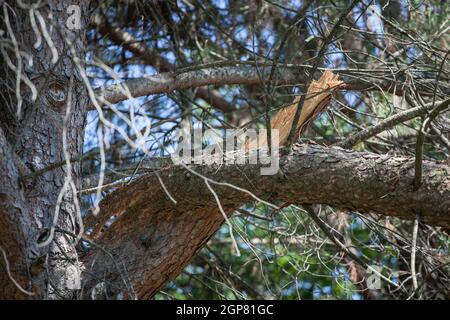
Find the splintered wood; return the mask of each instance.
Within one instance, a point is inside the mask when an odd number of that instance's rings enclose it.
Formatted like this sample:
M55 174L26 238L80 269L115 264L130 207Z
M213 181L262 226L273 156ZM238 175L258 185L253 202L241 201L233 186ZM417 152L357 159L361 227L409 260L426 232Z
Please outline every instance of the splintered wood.
M338 79L338 76L327 70L322 75L319 80L313 81L308 88L305 100L296 129L297 131L295 137L296 141L306 129L309 123L315 119L329 104L334 93L343 82ZM276 113L271 119L271 129L279 129L279 146L283 146L286 144L293 122L300 98L301 97L297 97L292 104ZM267 147L267 137L260 136L259 140L259 144L255 141L249 141L246 146L250 150L254 150L258 145L260 149L262 147Z

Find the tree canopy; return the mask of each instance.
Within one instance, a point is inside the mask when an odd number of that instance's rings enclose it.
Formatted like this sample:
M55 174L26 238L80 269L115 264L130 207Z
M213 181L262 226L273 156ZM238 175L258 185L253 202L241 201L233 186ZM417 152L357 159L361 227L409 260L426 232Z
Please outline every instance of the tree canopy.
M1 1L0 28L0 168L0 249L3 253L0 298L179 299L449 299L450 162L449 5L446 1L381 0L347 1L275 0L57 1L6 1ZM274 175L261 175L261 164L175 164L169 156L183 143L178 133L210 130L225 138L230 130L266 129L284 129L278 169ZM200 140L201 149L215 144L214 136ZM333 75L325 86L323 75ZM275 131L267 130L267 142ZM312 105L310 114L300 115Z

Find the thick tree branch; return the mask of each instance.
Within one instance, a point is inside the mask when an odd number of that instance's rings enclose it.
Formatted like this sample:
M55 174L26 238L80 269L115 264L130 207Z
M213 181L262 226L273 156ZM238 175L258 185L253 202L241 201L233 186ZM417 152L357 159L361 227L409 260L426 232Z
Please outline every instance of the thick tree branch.
M248 190L268 201L278 200L298 204L312 204L319 203L362 212L369 212L406 219L414 219L416 212L420 212L423 223L450 228L450 178L448 166L434 162L423 161L423 183L416 192L413 187L414 169L414 159L349 151L337 147L329 148L311 145L294 145L292 152L280 159L280 173L272 176L261 176L259 166L248 165L238 168L234 165L224 165L220 167L199 166L194 169L215 181L227 182ZM223 219L216 202L202 179L180 167L172 166L158 172L169 192L178 201L176 206L162 189L155 174L145 174L133 182L113 192L102 201L99 219L101 225L113 215L118 218L107 230L98 236L98 244L108 250L124 263L135 291L140 298L149 298L183 269L193 255L221 226ZM93 250L85 257L86 267L95 262L92 271L102 278L105 274L112 281L109 285L112 293L125 292L122 277L108 256L97 250ZM253 200L248 194L226 186L211 183L225 211L230 214L244 203ZM86 288L92 288L99 280L91 279Z

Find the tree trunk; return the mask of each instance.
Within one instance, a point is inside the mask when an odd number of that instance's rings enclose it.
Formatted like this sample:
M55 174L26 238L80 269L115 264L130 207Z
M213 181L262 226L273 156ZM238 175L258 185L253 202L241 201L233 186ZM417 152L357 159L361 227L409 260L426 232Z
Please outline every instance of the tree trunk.
M2 158L3 172L9 172L9 175L2 175L2 187L10 186L9 193L14 190L15 195L11 195L6 191L2 191L3 199L1 208L13 217L22 217L24 223L13 228L7 226L13 222L2 224L1 240L9 261L12 275L23 287L30 288L38 298L71 298L76 291L74 286L77 282L81 271L77 262L77 255L73 241L59 233L55 233L50 245L40 248L36 248L36 241L46 241L47 230L52 228L58 196L63 187L68 175L63 167L26 180L20 180L18 164L22 167L22 174L28 170L32 172L64 159L62 135L69 94L72 95L71 111L67 123L67 152L72 157L81 153L83 145L84 123L88 102L85 87L73 61L75 56L83 62L85 58L86 36L87 1L72 1L54 0L37 10L41 16L52 40L43 41L37 49L33 48L36 38L30 22L30 9L22 8L14 1L10 4L17 16L9 12L9 16L14 34L8 35L17 39L21 50L29 53L33 58L33 65L25 68L24 72L32 81L38 90L37 101L31 101L27 88L23 90L24 103L20 114L16 116L12 105L12 117L16 119L16 126L7 139L0 139L3 153ZM74 195L68 188L60 202L60 213L55 226L76 232L76 212L74 204ZM69 5L77 5L81 14L80 28L70 29L65 25L70 16L67 10ZM15 298L18 290L2 290L0 294L1 298ZM80 176L80 166L75 163L72 167L72 175L76 185ZM11 286L11 282L1 272L0 283ZM13 240L23 242L24 237L26 246L22 243L16 248L9 245ZM68 91L71 77L73 81L72 92ZM11 87L15 87L14 77L10 82ZM8 211L12 206L15 212ZM17 65L17 60L12 59Z

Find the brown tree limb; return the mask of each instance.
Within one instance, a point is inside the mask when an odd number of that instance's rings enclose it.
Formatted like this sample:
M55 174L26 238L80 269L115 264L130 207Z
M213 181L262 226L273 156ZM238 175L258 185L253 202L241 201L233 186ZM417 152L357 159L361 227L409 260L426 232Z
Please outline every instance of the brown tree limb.
M167 93L177 90L201 87L209 85L246 84L248 85L261 83L269 77L270 70L265 69L261 78L254 66L233 66L235 67L209 68L197 70L179 74L169 72L141 78L130 79L120 83L97 89L96 94L102 97L110 103L118 103L129 98L121 89L125 84L129 89L133 97L137 97L154 94ZM284 70L282 75L280 74L278 78L282 80L277 84L284 83L295 83L296 78L292 72L288 70Z
M97 95L101 96L110 103L117 103L128 99L128 96L120 89L124 86L128 87L133 97L138 97L155 94L168 93L177 90L193 88L200 88L211 85L219 86L228 85L251 85L264 83L269 79L271 71L270 68L263 68L264 64L259 65L259 73L256 67L257 63L253 62L231 62L227 61L222 67L221 63L202 66L186 68L190 70L179 72L165 72L150 76L139 78L128 79L120 83L98 88L94 91ZM379 70L385 73L385 80L374 79L370 82L366 81L354 80L359 76L357 71L352 70L317 68L318 73L328 70L340 75L344 83L338 88L341 90L364 91L383 91L400 96L404 94L401 82L390 79L390 75L387 71ZM297 85L304 80L295 70L299 68L310 68L310 66L304 65L287 65L278 67L276 78L279 81L274 85ZM417 83L417 89L424 96L432 96L432 92L426 87L424 82L423 86ZM348 77L354 72L354 76ZM93 109L92 103L90 108Z
M216 181L224 181L248 190L270 202L276 200L300 204L314 204L319 203L361 212L369 212L412 220L420 210L423 223L450 228L450 178L448 166L435 162L423 161L423 185L415 192L412 184L414 173L414 159L350 151L335 147L329 148L318 146L296 144L290 154L280 158L280 174L271 176L261 176L258 165L248 165L238 168L234 165L224 165L219 168L205 166L195 167L196 171ZM158 172L170 194L178 201L176 206L161 187L155 174L149 173L108 195L101 204L102 209L99 218L103 222L116 215L117 220L97 238L98 244L122 260L128 271L128 276L139 298L150 298L168 281L176 276L195 254L221 226L223 219L216 202L202 179L180 167L172 166ZM105 254L97 250L93 250L84 258L85 266L93 266L92 272L100 277L104 275L112 281L109 285L112 295L120 292L122 277ZM225 211L230 214L244 203L253 200L248 194L226 186L211 183ZM99 280L92 279L87 282L87 288L92 288Z

